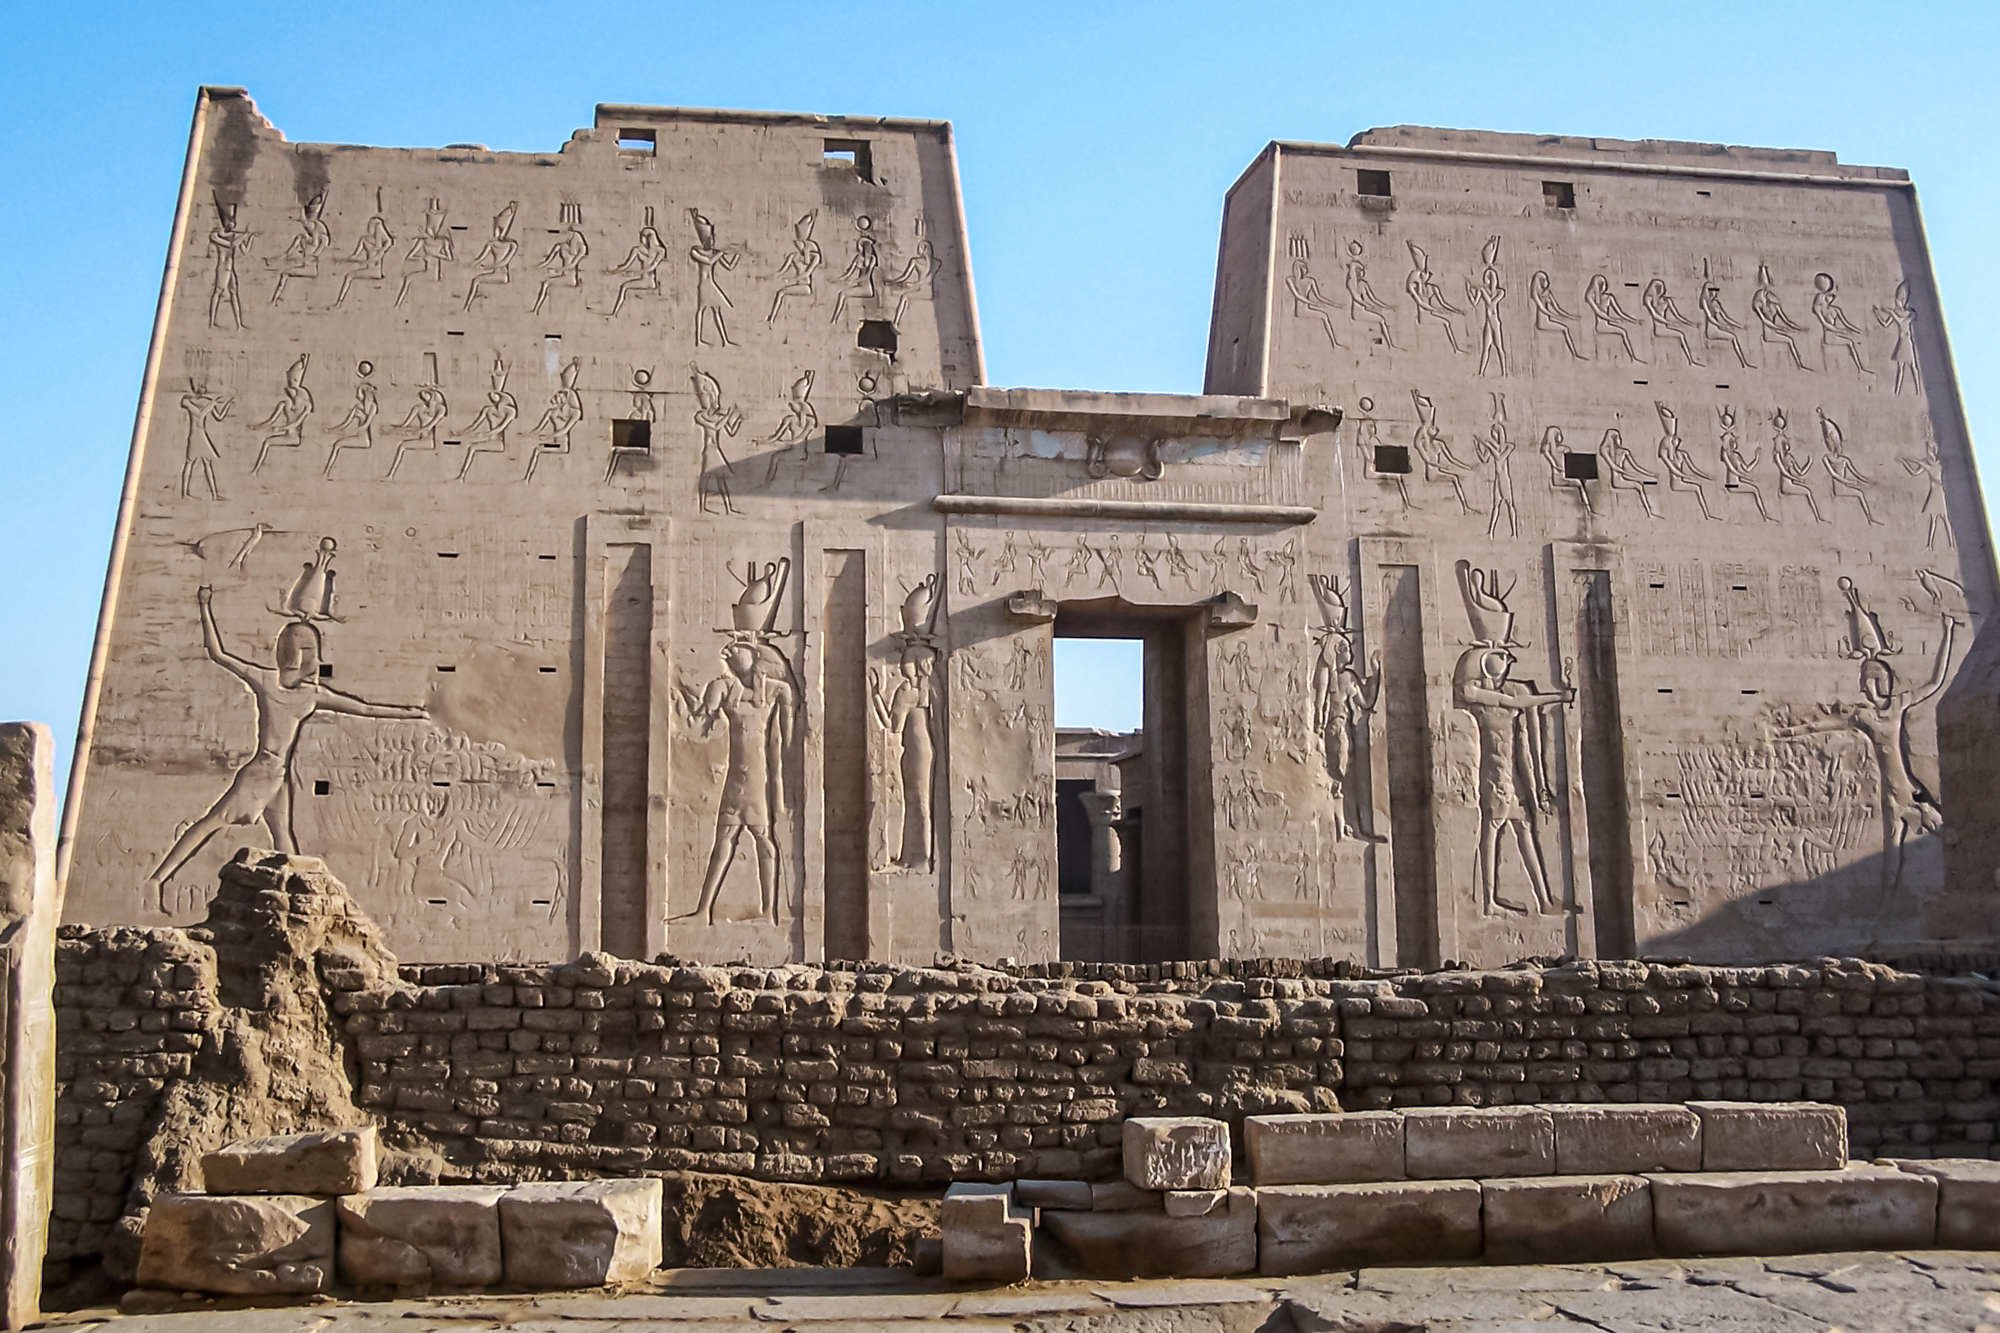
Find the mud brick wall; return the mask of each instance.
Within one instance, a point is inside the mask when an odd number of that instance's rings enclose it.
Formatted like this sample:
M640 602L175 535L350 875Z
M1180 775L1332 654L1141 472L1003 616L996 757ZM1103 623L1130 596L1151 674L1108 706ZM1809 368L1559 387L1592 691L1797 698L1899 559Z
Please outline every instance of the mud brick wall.
M1855 1156L1990 1156L2000 1112L2000 985L1847 961L1742 969L1608 963L1501 971L1358 977L1345 965L1256 960L1133 967L757 968L645 965L592 955L566 966L405 966L393 985L335 966L320 969L349 1049L354 1101L386 1127L392 1180L482 1181L691 1170L791 1181L931 1189L951 1180L1114 1175L1122 1119L1148 1113L1248 1114L1319 1109L1547 1101L1824 1100L1847 1106ZM220 1037L212 949L171 930L70 931L60 951L60 1130L54 1255L89 1257L127 1207L127 1180L146 1147L151 1109L170 1079L201 1076L199 1052Z

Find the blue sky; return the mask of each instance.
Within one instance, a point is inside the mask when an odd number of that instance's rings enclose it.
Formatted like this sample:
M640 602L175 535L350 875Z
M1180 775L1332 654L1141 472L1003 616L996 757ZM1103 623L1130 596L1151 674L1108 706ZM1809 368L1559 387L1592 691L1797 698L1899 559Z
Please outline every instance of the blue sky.
M11 185L0 218L0 385L14 421L1 445L0 716L48 720L65 750L78 706L196 85L242 84L292 140L553 150L604 101L951 118L956 125L990 377L997 384L1198 392L1223 192L1269 139L1343 141L1368 126L1407 123L1630 138L1654 137L1835 149L1844 161L1904 166L1917 178L1975 440L2000 448L2000 393L1987 384L2000 344L2000 275L1989 220L2000 211L1993 147L2000 23L1992 6L1967 4L1132 4L669 4L562 6L495 3L181 4L22 4L8 12L0 133ZM1099 663L1065 678L1063 721L1127 727L1137 672Z

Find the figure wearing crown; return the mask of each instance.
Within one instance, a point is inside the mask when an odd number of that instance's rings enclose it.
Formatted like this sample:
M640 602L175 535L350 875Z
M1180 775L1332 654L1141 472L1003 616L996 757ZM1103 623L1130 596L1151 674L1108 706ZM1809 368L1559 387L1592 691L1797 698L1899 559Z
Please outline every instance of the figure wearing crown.
M908 592L901 609L902 629L894 635L901 647L894 674L880 666L871 671L871 694L876 720L898 742L900 753L897 769L902 817L900 848L890 859L898 868L928 873L933 867L934 846L933 797L937 742L935 705L937 641L932 631L940 578L934 572Z

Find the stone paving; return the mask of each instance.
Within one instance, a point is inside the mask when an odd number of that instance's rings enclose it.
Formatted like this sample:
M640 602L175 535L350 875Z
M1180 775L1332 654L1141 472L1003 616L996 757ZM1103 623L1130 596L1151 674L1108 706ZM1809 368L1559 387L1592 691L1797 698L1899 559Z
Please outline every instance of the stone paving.
M1534 1333L1564 1328L1622 1333L2000 1333L2000 1252L1924 1251L1581 1265L1381 1268L1303 1278L1149 1282L1041 1281L993 1290L970 1290L883 1269L667 1270L633 1287L556 1295L492 1295L363 1303L331 1301L280 1308L230 1308L227 1302L190 1303L175 1311L124 1314L101 1308L58 1315L38 1327L69 1329L87 1323L115 1322L119 1333L592 1333L635 1333L643 1327L812 1333Z

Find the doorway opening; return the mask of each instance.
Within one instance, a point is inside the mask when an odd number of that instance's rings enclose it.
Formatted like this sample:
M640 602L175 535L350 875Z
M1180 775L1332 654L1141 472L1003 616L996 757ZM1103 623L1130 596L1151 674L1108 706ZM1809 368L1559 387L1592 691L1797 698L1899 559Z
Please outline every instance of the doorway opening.
M1062 959L1083 961L1134 962L1183 958L1189 947L1190 674L1203 660L1203 621L1188 608L1138 607L1108 599L1060 606L1055 624L1053 661L1056 711L1056 834Z

